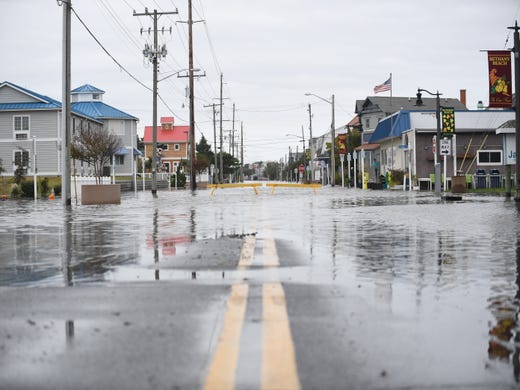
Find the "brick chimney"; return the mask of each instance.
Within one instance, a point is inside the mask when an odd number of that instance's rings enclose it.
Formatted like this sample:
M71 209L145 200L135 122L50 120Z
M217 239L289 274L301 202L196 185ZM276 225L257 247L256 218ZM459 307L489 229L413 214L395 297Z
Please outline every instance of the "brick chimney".
M461 89L460 92L460 100L463 105L466 106L466 89Z

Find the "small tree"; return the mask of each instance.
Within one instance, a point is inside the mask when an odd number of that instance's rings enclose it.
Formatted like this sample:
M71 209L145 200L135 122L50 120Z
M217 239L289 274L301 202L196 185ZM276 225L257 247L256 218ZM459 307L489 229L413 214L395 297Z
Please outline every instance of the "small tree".
M278 178L279 174L279 170L280 166L278 162L277 162L270 161L266 163L263 173L263 176L267 177L270 180L274 180Z
M112 157L121 146L121 141L118 136L103 129L99 128L91 128L81 129L77 135L73 139L71 143L71 157L75 160L80 160L93 166L97 184L99 184L102 176L104 166L110 163Z

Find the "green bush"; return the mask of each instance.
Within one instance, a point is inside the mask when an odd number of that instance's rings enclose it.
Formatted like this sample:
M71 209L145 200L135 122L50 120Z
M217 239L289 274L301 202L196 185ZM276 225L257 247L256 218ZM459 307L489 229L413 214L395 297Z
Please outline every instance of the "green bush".
M33 181L23 181L20 186L21 192L21 196L24 197L30 197L30 198L34 197L34 186Z
M49 180L46 176L40 183L40 195L44 197L48 195L50 191L49 184Z
M180 188L184 188L186 185L186 175L182 172L177 171L177 187ZM175 184L175 175L171 175L170 179L173 187Z
M10 194L11 198L17 198L21 196L21 191L18 185L14 184L11 188L11 192Z

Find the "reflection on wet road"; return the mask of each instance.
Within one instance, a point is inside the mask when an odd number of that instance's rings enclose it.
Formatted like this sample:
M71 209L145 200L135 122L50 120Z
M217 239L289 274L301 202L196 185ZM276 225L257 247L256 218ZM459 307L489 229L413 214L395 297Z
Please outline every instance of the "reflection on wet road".
M520 289L520 238L519 211L514 202L498 197L465 195L462 202L444 203L429 194L325 188L316 192L281 188L274 194L261 190L259 196L249 189L225 189L210 197L209 191L160 192L155 200L149 193L125 194L121 205L81 206L65 212L59 202L6 201L0 203L0 287L44 287L58 291L65 286L117 286L135 282L180 285L191 293L203 286L213 289L247 288L246 304L242 309L242 337L265 338L263 311L267 309L265 285L280 288L295 350L297 371L302 388L334 388L347 377L353 388L379 388L432 386L462 388L514 388L520 380L520 335L518 324ZM266 348L241 344L235 354L249 358L236 364L236 384L252 384L243 371L263 364L257 352ZM62 316L68 343L77 343L79 329L89 328L84 319ZM210 323L222 329L228 294L215 299L222 303ZM272 237L278 265L269 252L269 238ZM204 372L210 372L212 354L206 354ZM208 342L217 350L218 330ZM10 341L1 344L9 351ZM25 327L36 328L26 321ZM258 384L260 373L253 378Z

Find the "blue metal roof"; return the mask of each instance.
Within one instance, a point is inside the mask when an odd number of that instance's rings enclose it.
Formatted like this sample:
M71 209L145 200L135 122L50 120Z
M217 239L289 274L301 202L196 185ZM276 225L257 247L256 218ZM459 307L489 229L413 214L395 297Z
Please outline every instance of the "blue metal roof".
M375 143L381 140L388 138L400 136L403 132L410 129L410 111L406 110L402 110L395 114L387 117L380 121L370 139L369 143Z
M47 96L39 94L35 92L19 86L10 82L5 81L0 84L0 88L8 86L34 98L37 101L31 102L18 102L0 103L0 110L6 111L21 110L29 110L52 109L61 109L61 103L58 101Z
M85 85L79 87L71 91L71 94L88 93L97 93L101 94L106 92L104 91L99 89L89 84L85 84Z
M76 111L95 118L100 119L128 119L137 120L139 119L102 102L97 101L93 102L78 102L72 103L71 107Z
M47 110L51 109L60 110L61 108L61 104L58 105L49 103L30 102L32 103L0 103L0 111L13 111L36 110Z

